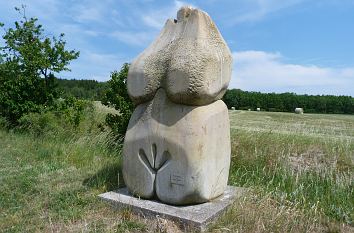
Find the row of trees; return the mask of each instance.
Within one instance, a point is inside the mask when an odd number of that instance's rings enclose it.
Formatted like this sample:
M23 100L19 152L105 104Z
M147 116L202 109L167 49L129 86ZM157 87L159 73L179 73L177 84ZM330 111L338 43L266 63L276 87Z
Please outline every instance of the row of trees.
M99 82L95 80L78 80L74 79L70 80L64 79L57 79L55 83L60 93L60 97L64 98L65 99L70 97L74 97L79 99L94 100L103 100L106 91L107 91L108 87L108 83L106 82Z
M354 114L354 98L349 96L317 95L299 95L292 93L283 93L281 94L271 93L249 92L238 89L231 89L226 92L223 99L229 108L234 107L243 110L260 108L266 111L293 112L296 107L303 107L307 113L327 113L350 114ZM126 100L129 98L126 92L125 82L128 70L128 64L124 64L120 72L113 72L111 76L111 80L107 82L100 82L93 80L68 80L58 79L56 82L60 91L60 95L62 98L73 97L90 100L99 100L108 103L108 99L111 100L116 98L113 92L116 91L120 96L124 96ZM118 90L112 90L112 86L119 85ZM111 97L107 98L107 93Z
M348 114L354 114L354 98L349 96L317 95L299 95L292 93L281 93L283 94L253 92L243 91L239 89L233 89L231 90L227 90L223 98L224 101L229 108L234 107L243 110L261 108L261 110L270 111L289 112L293 112L296 107L304 108L304 111L310 113L325 113Z

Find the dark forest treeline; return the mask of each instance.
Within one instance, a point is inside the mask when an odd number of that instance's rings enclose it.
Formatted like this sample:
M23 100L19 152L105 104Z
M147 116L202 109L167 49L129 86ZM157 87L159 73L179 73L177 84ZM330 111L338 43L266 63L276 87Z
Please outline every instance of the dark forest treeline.
M60 92L60 96L63 98L74 97L81 99L94 100L102 100L102 98L107 88L107 83L105 82L99 82L95 80L78 80L74 79L70 80L62 79L57 79L56 83L58 88Z
M303 108L306 113L324 113L347 114L354 114L354 98L349 96L317 95L299 95L292 93L281 93L283 94L253 92L243 91L239 89L231 89L226 92L223 99L228 108L235 107L235 109L247 110L248 109L254 110L257 108L261 108L261 110L270 111L289 112L293 112L296 107Z
M248 109L255 110L260 107L262 111L293 112L296 107L302 107L306 113L325 113L348 114L354 114L354 98L349 96L317 95L299 95L292 93L284 93L280 94L274 93L264 93L243 91L239 89L231 89L226 92L223 98L223 100L229 108L234 107L237 109L246 110ZM97 100L101 100L108 87L107 82L99 82L95 80L75 80L57 79L57 83L63 99L72 96L80 99Z

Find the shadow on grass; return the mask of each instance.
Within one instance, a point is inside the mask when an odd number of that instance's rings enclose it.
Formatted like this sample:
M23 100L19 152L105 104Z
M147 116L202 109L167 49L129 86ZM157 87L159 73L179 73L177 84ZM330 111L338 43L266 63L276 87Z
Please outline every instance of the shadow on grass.
M83 185L93 188L104 188L105 191L111 191L125 186L123 179L121 163L115 163L113 164L108 164L106 165L102 168L95 174L87 178L83 181Z

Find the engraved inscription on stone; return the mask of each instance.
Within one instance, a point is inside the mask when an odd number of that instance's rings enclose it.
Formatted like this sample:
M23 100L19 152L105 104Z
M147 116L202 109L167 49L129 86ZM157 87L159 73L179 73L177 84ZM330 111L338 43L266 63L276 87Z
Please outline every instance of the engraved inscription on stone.
M170 177L170 181L172 185L177 185L184 186L184 178L180 175L175 174L171 174Z

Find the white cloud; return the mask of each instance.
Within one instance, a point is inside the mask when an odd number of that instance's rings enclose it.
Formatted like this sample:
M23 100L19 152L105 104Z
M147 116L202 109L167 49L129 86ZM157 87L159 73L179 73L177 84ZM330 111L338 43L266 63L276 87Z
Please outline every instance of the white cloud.
M141 32L123 31L115 31L110 34L112 37L126 44L134 46L147 46L152 40L156 33L152 32Z
M59 75L59 77L64 78L89 79L94 79L100 81L105 81L109 80L110 72L115 70L119 70L124 62L126 62L123 58L115 54L97 53L89 50L85 50L80 52L80 59L73 61L69 68L76 71L74 76L71 72L64 72Z
M120 12L115 8L120 5L122 5L112 0L99 0L101 1L93 0L83 0L81 1L73 1L72 6L68 10L68 15L75 21L79 23L87 25L89 24L97 26L103 26L111 23L112 19L115 17L121 17Z
M343 68L323 67L312 65L307 65L293 64L282 62L283 58L280 53L269 53L262 51L242 51L233 53L234 61L232 82L230 84L230 88L238 88L244 90L268 92L289 92L313 94L344 94L354 96L354 67Z
M283 9L288 8L303 2L307 0L289 0L285 1L281 0L249 0L247 1L241 1L244 8L243 12L238 15L234 15L228 20L228 24L232 24L231 25L244 22L248 22L257 21L262 19L268 15Z
M100 9L100 8L93 6L85 6L81 5L75 8L77 9L74 11L73 18L78 22L83 23L81 22L91 21L102 22L103 20L103 15Z
M152 27L160 30L163 26L167 19L172 18L176 18L176 14L179 9L180 8L185 5L196 7L192 5L181 1L179 1L175 0L173 5L166 8L162 8L158 9L152 11L144 12L142 16L142 20L146 26Z

